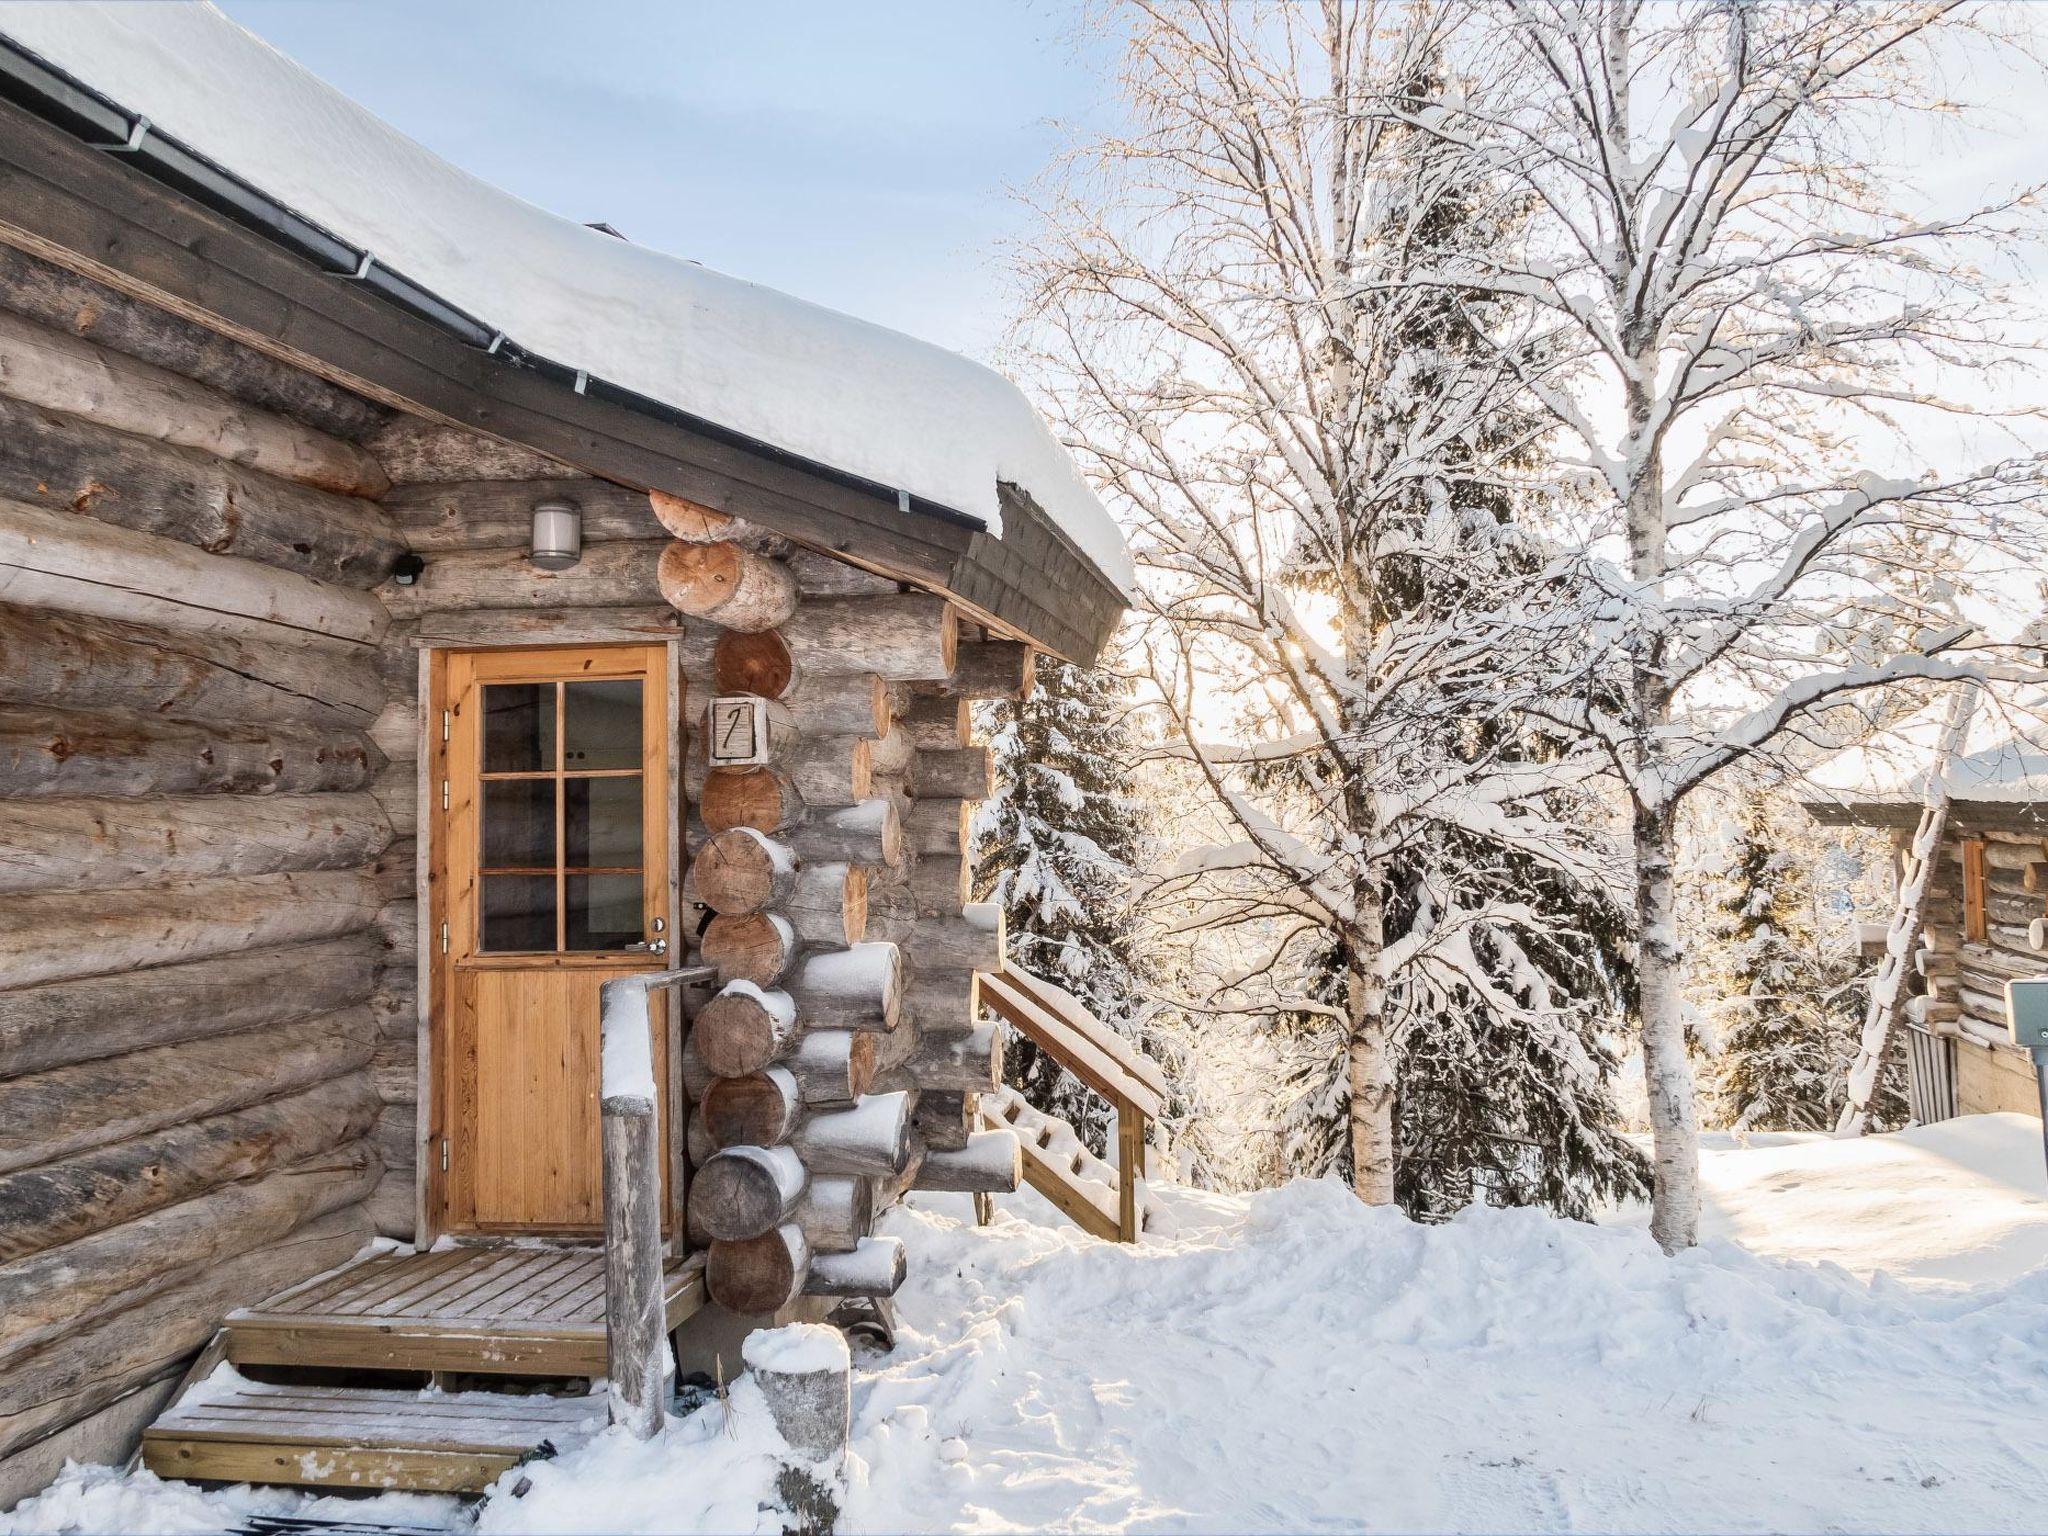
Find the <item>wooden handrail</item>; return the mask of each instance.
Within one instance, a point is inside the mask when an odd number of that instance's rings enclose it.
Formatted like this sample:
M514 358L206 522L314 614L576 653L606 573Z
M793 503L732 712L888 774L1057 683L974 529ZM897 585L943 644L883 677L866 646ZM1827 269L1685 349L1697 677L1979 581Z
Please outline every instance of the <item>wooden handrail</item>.
M602 1187L605 1241L607 1370L610 1419L636 1438L651 1439L663 1426L673 1368L667 1347L662 1272L660 1147L648 998L655 990L711 980L716 973L709 967L689 967L661 973L640 973L607 980L600 987L600 1089L602 1122Z

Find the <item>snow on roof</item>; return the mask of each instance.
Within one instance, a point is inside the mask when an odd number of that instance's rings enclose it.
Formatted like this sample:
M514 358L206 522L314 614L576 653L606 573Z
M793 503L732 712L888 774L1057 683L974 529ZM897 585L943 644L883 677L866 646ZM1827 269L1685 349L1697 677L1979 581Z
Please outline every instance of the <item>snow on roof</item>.
M1021 486L1111 581L1130 592L1130 556L1117 528L1026 396L1004 376L950 351L605 234L530 205L442 160L208 5L97 1L59 5L7 0L0 4L0 31L159 129L533 352L785 451L967 513L1000 537L999 480Z
M2048 732L2041 720L2042 701L2004 698L2001 691L1988 691L1977 711L1961 752L1948 766L1943 778L1951 799L1966 802L2016 804L2048 802ZM1872 742L1830 758L1809 776L1810 800L1848 804L1920 803L1933 769L1947 709L1946 698L1937 699Z

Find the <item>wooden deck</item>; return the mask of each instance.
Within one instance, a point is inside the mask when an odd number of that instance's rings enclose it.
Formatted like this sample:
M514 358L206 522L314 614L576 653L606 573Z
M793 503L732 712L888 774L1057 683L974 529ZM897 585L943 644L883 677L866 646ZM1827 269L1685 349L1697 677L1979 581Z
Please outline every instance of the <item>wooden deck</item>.
M564 1450L605 1425L603 1395L563 1397L493 1393L435 1394L410 1391L280 1385L203 1382L144 1432L142 1463L159 1477L340 1488L465 1492L481 1490L519 1461Z
M606 1370L604 1261L600 1249L538 1246L462 1246L439 1251L374 1255L310 1280L226 1318L226 1358L236 1365L306 1366L431 1372L445 1371L553 1377L602 1377ZM701 1255L667 1262L664 1291L667 1327L671 1332L705 1303Z

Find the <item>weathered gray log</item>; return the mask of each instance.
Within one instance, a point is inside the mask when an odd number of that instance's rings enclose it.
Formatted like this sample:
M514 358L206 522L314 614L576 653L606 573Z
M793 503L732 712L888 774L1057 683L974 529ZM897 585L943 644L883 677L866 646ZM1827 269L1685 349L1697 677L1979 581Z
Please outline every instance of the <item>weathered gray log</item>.
M798 1033L798 1014L787 993L765 991L757 984L742 980L730 982L700 1009L690 1032L695 1055L714 1077L740 1077L760 1071L781 1058L794 1046Z
M920 917L916 903L907 890L898 888L870 893L869 932L874 937L894 942L916 958L918 972L988 970L999 968L1002 950L998 935L960 917Z
M977 746L953 749L921 750L914 755L907 776L908 792L916 799L964 800L977 801L985 799L994 792L994 772L992 756L987 748Z
M525 549L530 546L532 510L537 503L550 500L573 500L579 509L585 546L625 541L655 544L665 535L644 494L606 481L584 478L539 478L441 482L397 486L383 498L382 506L412 549L424 555L480 549Z
M875 1037L872 1033L837 1029L807 1031L784 1063L795 1078L805 1105L830 1108L849 1106L869 1091L874 1076L876 1056Z
M955 919L968 903L970 893L970 862L964 856L920 855L911 865L903 887L914 902L918 917L922 919Z
M868 1095L849 1110L809 1115L792 1136L791 1144L813 1175L836 1174L888 1177L900 1171L909 1159L911 1144L909 1096L901 1092Z
M631 976L604 982L601 991L600 1058L601 1172L604 1231L608 1405L610 1421L636 1439L650 1439L662 1428L669 1398L673 1364L666 1344L661 1231L662 1152L648 1023L648 978Z
M842 862L869 869L898 867L904 856L901 819L894 800L886 796L874 796L855 805L811 816L790 831L789 843L794 852L805 862L822 863Z
M900 717L900 723L909 735L914 746L920 749L945 750L962 748L971 744L972 717L970 701L967 697L948 693L918 693L912 695Z
M284 417L230 400L204 384L0 311L0 392L43 408L91 418L111 428L205 452L282 477L335 492L376 498L391 482L374 458L362 449Z
M518 548L452 551L429 556L416 582L406 587L388 583L379 591L394 617L414 618L439 610L485 610L643 607L663 601L655 575L663 544L631 542L586 545L577 564L554 572L532 565L524 542Z
M873 1217L872 1184L865 1178L849 1176L827 1176L812 1179L796 1209L795 1218L815 1254L849 1252L869 1233Z
M0 704L57 706L67 709L113 709L238 723L291 721L357 727L374 720L383 707L383 689L372 661L339 655L334 648L256 642L232 636L176 632L110 620L0 607Z
M974 1128L975 1096L963 1092L942 1090L921 1091L913 1117L913 1129L930 1152L964 1149Z
M933 1191L983 1193L1015 1192L1022 1179L1022 1150L1014 1132L1007 1130L989 1130L972 1133L965 1147L957 1151L928 1150L914 1188Z
M810 1261L809 1246L800 1228L793 1223L787 1223L749 1239L713 1241L705 1270L709 1298L727 1310L743 1315L774 1314L801 1294Z
M397 413L364 440L365 447L379 459L396 485L499 479L521 481L582 476L580 471L524 446L409 414Z
M789 555L789 563L805 596L894 596L904 591L903 584L892 576L867 570L846 558L796 547Z
M1035 677L1034 653L1030 647L1020 642L1003 640L973 641L958 645L955 670L946 685L948 692L968 699L1023 699L1031 690Z
M768 1405L775 1427L801 1463L831 1462L843 1454L850 1436L850 1356L843 1334L826 1324L798 1324L753 1332L742 1343L742 1358Z
M372 795L360 794L147 800L117 798L39 799L12 806L0 823L0 892L147 884L185 878L350 868L374 859L391 841L391 827Z
M191 1279L135 1307L86 1321L0 1374L0 1454L11 1452L82 1418L140 1385L180 1370L189 1356L216 1330L226 1311L338 1266L353 1256L372 1235L358 1205L316 1219L277 1242L199 1269Z
M715 834L693 859L691 875L698 898L715 912L727 915L746 915L781 906L791 897L798 880L797 860L788 847L749 827L738 827Z
M235 400L298 420L332 437L359 443L387 418L388 410L303 368L273 358L207 327L12 247L0 246L0 304L14 313L118 353L122 353L204 384Z
M852 1297L884 1297L893 1295L900 1287L906 1275L905 1251L900 1239L891 1237L864 1237L851 1253L813 1256L804 1288L806 1295Z
M781 909L799 940L807 946L838 949L862 942L866 928L867 882L865 871L845 864L818 864L802 867Z
M917 1033L955 1033L973 1024L976 987L973 970L957 966L942 966L934 963L919 968L907 981L904 991L904 1016L915 1025Z
M681 613L736 631L750 633L777 628L794 613L798 601L795 582L786 565L728 540L710 543L671 542L659 557L657 577L660 595Z
M366 1136L373 1126L380 1108L366 1074L355 1073L300 1093L222 1115L191 1122L134 1141L0 1177L0 1260L9 1260L101 1231L234 1180L254 1177Z
M0 1515L12 1510L22 1502L48 1488L60 1476L67 1461L84 1466L121 1464L131 1455L143 1431L158 1418L176 1394L182 1378L170 1374L128 1390L57 1429L41 1435L12 1454L0 1456Z
M918 855L962 857L970 847L974 805L965 799L919 798L911 801L904 816L905 837L910 850Z
M85 516L121 527L180 540L214 554L239 556L326 582L364 589L382 580L406 545L375 502L325 493L237 466L206 454L153 442L0 396L0 496Z
M861 942L841 952L808 955L789 981L789 992L806 1027L886 1031L894 1030L902 1018L905 978L901 951L895 944Z
M194 962L0 991L0 1076L45 1071L124 1052L160 1047L344 1009L365 999L373 984L377 949L372 934L362 932L290 947L241 950Z
M783 1066L773 1066L743 1077L720 1077L709 1086L697 1110L713 1143L721 1148L743 1145L776 1146L787 1141L803 1112L803 1101L795 1076Z
M359 1007L339 1013L319 1015L236 1034L161 1046L13 1078L4 1090L8 1113L0 1117L0 1175L48 1163L196 1119L215 1116L367 1068L375 1051L367 1008Z
M359 730L305 725L206 724L125 714L0 707L0 796L211 794L348 791L366 787L383 765L383 756Z
M813 659L800 683L779 696L802 732L815 734L879 737L889 730L890 712L886 683L878 673L846 673L818 670L826 666L829 658Z
M870 769L874 776L892 781L900 779L908 769L915 749L908 733L897 725L883 735L872 740L869 751Z
M687 1202L690 1221L709 1238L730 1241L756 1237L789 1220L804 1192L808 1172L798 1155L788 1147L767 1148L742 1146L717 1151L702 1161L690 1183Z
M873 791L871 742L865 737L805 735L790 749L779 766L785 767L795 789L807 806L822 808L848 807L869 799Z
M872 671L891 681L941 680L954 671L957 637L953 610L943 599L920 594L897 595L806 599L780 627L793 654L810 666L809 658L828 657L845 670Z
M560 644L652 643L673 640L681 635L682 617L666 605L574 607L554 609L482 608L429 611L403 621L410 636L422 645L481 646L518 646ZM417 693L417 651L408 643L392 656L392 666L401 674L401 690L407 698ZM388 637L387 652L394 650Z
M991 1022L980 1022L955 1033L923 1033L906 1069L921 1088L976 1093L996 1091L1002 1080L1002 1044L999 1029Z
M361 871L317 871L175 884L139 890L26 892L0 895L0 975L21 986L189 960L241 950L336 936L372 925L383 903L373 876Z
M699 793L699 814L706 827L714 833L745 826L770 834L780 833L804 819L805 802L787 773L768 766L742 769L722 768L709 770Z
M744 980L766 989L776 986L788 972L798 952L797 934L790 922L779 914L756 914L742 917L715 916L704 931L698 947L703 962L716 967L721 986Z
M801 672L778 631L771 629L750 633L727 630L719 632L712 651L712 682L717 693L746 693L780 701L797 686Z
M368 1142L360 1140L251 1181L228 1184L193 1199L0 1267L0 1372L22 1354L75 1329L81 1320L114 1306L129 1307L190 1277L194 1270L271 1243L308 1221L368 1198L383 1173L381 1162Z

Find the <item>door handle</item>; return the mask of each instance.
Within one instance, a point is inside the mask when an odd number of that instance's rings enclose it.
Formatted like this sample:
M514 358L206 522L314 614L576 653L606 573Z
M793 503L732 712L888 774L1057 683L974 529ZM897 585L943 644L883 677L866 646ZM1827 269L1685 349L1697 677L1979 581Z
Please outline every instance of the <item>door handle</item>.
M622 948L628 952L662 955L667 952L667 942L665 938L657 938L650 940L627 945Z

